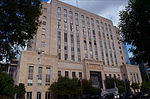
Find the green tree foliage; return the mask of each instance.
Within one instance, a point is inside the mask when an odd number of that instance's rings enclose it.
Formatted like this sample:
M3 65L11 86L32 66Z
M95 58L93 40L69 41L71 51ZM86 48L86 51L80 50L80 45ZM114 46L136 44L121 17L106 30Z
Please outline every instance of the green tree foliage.
M102 89L93 87L91 82L85 79L83 79L82 82L82 87L81 85L82 89L82 92L83 90L82 94L87 94L96 95L100 95L101 91L101 90Z
M119 94L126 92L125 87L120 85L116 88L118 88L118 93L121 93Z
M120 22L119 26L120 32L123 38L123 41L131 45L130 51L133 53L132 61L133 60L139 64L143 62L145 63L149 63L150 64L150 46L150 37L149 33L150 29L150 0L129 0L128 6L124 10L120 12Z
M6 73L0 71L0 95L4 96L2 95L7 96L9 97L14 95L15 93L15 88L13 79L9 77Z
M60 77L57 82L55 82L51 85L49 89L52 94L53 92L53 94L58 96L62 98L63 99L67 98L71 99L79 97L79 96L81 92L81 87L78 85L80 84L78 79L77 78L71 79L64 77Z
M115 84L118 89L118 91L119 93L128 92L130 93L131 92L130 87L130 82L126 80L127 81L120 80L115 78L107 77L104 82L105 82L105 86L107 90L108 89L115 88Z
M16 55L20 50L20 48L24 48L27 44L28 41L31 40L36 33L39 25L40 25L39 17L41 14L41 4L40 0L0 0L0 57L3 61L4 58L7 62L8 61L15 57Z
M53 95L57 96L58 99L60 98L63 99L76 99L82 95L84 94L99 95L100 95L101 91L100 88L94 88L91 83L90 81L84 79L83 81L82 79L82 86L80 82L77 78L72 79L64 77L60 77L57 82L55 82L50 86L49 90Z
M17 98L21 98L24 97L25 93L25 87L23 83L19 83L21 84L15 86L15 93L17 94Z
M134 93L136 89L140 89L140 87L138 83L132 83L131 86L132 89L133 87Z
M114 79L110 77L107 77L104 82L105 82L105 85L106 89L110 89L115 87L114 83Z
M144 80L143 79L141 87L141 91L146 92L149 90L150 90L150 83Z
M14 83L13 79L12 78L8 76L9 75L1 71L0 72L0 99L3 98L1 99L6 99L4 98L8 99L8 97L12 97L13 96L16 94L17 94L17 98L22 98L24 96L25 92L25 88L24 84L20 83L20 84L15 86Z

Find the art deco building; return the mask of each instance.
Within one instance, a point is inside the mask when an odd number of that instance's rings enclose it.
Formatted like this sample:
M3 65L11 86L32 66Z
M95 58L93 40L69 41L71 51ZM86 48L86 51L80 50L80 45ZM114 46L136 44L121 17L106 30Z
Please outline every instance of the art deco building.
M17 83L24 83L26 88L26 93L25 97L28 99L35 99L36 81L37 67L38 59L38 55L36 51L39 47L44 52L40 56L40 66L38 70L38 95L39 99L50 99L49 96L48 89L51 83L55 82L61 76L65 76L70 78L74 78L74 77L91 80L93 86L105 89L104 81L106 76L114 77L120 79L128 78L130 81L134 82L141 83L141 78L139 70L137 66L130 66L126 64L122 47L122 43L121 43L119 34L117 32L117 28L113 24L111 20L105 18L92 13L81 9L56 0L52 0L51 3L43 3L43 13L40 18L42 22L41 26L39 27L36 35L29 45L27 51L23 51L20 57L17 79Z

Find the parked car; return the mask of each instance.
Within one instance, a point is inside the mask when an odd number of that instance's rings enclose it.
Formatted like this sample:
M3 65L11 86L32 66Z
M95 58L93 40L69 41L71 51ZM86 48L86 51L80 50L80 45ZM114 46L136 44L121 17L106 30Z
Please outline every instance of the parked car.
M102 97L102 99L114 99L115 97L116 96L112 93L107 93L109 94L104 94Z
M144 93L142 92L136 92L133 96L133 98L140 98L144 96Z
M83 95L80 99L99 99L100 96L99 95L95 95L85 94L87 95Z
M142 97L143 98L149 99L150 97L150 89L149 91L145 93Z
M122 99L129 99L133 97L133 94L129 93L123 93L119 95L119 98Z

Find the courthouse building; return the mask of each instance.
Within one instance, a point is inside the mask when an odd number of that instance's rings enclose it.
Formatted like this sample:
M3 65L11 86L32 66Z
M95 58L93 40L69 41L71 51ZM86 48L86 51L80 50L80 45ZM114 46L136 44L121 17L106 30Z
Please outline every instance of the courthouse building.
M65 76L70 78L74 78L74 77L91 80L93 86L105 89L104 81L107 76L114 77L120 79L124 79L126 78L132 82L142 83L140 72L138 67L126 64L123 50L122 46L122 42L120 41L120 37L117 31L118 30L113 24L111 20L105 18L92 13L73 6L56 0L52 0L51 3L43 3L43 13L40 18L42 22L41 26L38 29L37 33L34 38L29 44L27 51L23 51L20 57L19 64L17 71L16 83L25 83L26 93L25 95L26 99L35 99L36 91L36 81L38 58L38 54L36 50L40 48L44 52L40 54L40 59L38 73L38 95L39 99L50 99L48 89L51 84L56 81L61 76Z

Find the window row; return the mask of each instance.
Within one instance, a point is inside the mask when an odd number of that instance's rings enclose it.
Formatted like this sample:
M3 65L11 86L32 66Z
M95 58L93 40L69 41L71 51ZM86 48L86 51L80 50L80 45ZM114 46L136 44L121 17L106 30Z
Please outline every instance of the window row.
M78 78L76 72L72 72L72 76L70 77L75 78L83 79L82 78L82 72L78 72ZM64 77L68 77L69 79L69 71L65 71L65 73ZM61 71L58 71L58 78L62 76L63 76Z
M28 86L32 86L33 84L33 80L34 76L33 78L34 74L34 66L29 66L28 71ZM50 68L48 67L46 67L46 74L45 83L46 87L48 85L50 85ZM42 71L42 67L39 67L38 72L38 85L42 85L42 74L43 76ZM36 79L35 78L35 80L36 80Z
M105 74L105 78L109 77L112 78L121 79L120 76L120 74Z
M26 95L27 99L34 99L31 97L33 97L32 93L34 92L28 91L27 92L27 97ZM50 92L45 92L45 98L43 99L50 99L50 96L51 98ZM37 92L37 96L36 99L42 99L41 96L42 96L42 92Z
M130 71L130 78L133 84L134 83L140 83L139 78L139 77L138 73L131 73Z

